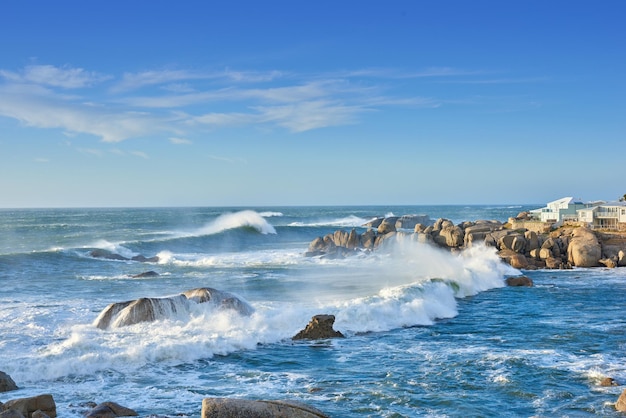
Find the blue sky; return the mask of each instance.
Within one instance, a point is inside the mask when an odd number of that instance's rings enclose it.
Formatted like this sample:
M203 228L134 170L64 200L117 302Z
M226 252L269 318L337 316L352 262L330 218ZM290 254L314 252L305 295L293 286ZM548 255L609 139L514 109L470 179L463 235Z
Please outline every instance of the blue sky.
M626 192L626 164L622 161L626 144L626 1L319 1L313 2L279 1L180 2L170 1L8 1L0 4L0 207L151 206L236 206L359 204L491 204L542 203L568 195L586 200L615 199Z

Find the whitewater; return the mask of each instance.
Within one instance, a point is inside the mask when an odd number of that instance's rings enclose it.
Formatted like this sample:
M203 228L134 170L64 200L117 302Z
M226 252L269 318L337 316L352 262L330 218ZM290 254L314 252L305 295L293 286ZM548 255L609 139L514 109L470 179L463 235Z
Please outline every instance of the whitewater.
M81 417L87 402L113 401L137 410L141 416L199 416L202 398L217 396L251 399L281 399L305 402L332 416L619 416L612 407L622 388L598 385L603 376L626 382L623 354L626 344L626 321L623 316L626 273L623 269L590 269L520 272L501 262L493 249L480 246L455 254L407 239L399 239L379 251L334 260L304 256L310 241L338 229L365 231L363 224L380 215L427 214L432 218L444 217L456 223L466 220L489 219L503 220L535 205L478 206L60 209L0 210L0 368L15 380L20 390L0 394L0 401L46 393L54 395L60 417ZM209 304L193 304L149 322L103 329L94 326L99 315L109 304L140 298L173 298L188 290L207 286L236 296L252 308L247 314ZM345 339L294 342L290 339L316 314L333 314ZM528 274L536 284L533 288L506 288L505 277ZM126 259L94 258L94 251L106 251ZM144 263L128 260L135 256L158 257L158 261Z

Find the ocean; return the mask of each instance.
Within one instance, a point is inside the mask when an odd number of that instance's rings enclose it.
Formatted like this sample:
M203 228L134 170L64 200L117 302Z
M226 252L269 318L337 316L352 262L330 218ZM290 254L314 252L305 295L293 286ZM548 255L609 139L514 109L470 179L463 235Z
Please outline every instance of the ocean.
M113 401L137 411L140 416L199 417L203 397L295 400L315 407L333 417L550 417L621 416L612 406L624 387L599 385L604 376L626 384L626 268L523 271L534 281L534 288L504 287L504 277L521 273L500 262L493 249L480 246L457 255L409 240L400 240L385 251L332 260L303 256L313 239L339 229L365 231L360 226L378 215L428 214L433 220L443 217L458 223L466 220L493 219L504 221L520 212L541 205L491 206L317 207L66 209L0 209L0 370L9 374L21 389L0 394L0 401L48 393L54 396L59 417L82 417L89 402ZM207 304L151 322L101 330L94 325L99 314L108 304L146 297L169 297L198 287L210 287L235 294L255 308L249 317ZM290 340L315 314L333 314L344 339L297 341ZM158 263L92 258L93 250L104 250L129 258L139 255L160 257ZM157 272L156 276L136 277L147 271Z

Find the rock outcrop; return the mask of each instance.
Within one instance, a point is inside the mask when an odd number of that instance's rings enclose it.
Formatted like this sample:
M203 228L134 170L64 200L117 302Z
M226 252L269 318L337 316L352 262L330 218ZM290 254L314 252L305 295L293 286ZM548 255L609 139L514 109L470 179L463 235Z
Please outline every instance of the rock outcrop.
M254 310L248 303L231 293L209 288L200 288L187 291L177 296L162 298L144 298L123 302L113 303L107 306L100 314L94 323L98 328L103 329L126 326L142 322L150 322L160 319L170 318L177 314L189 313L193 304L210 303L220 310L228 309L247 316L252 314Z
M345 337L342 333L333 329L333 326L335 319L334 315L323 314L314 316L304 329L299 332L291 339L295 340L312 339L341 338Z
M54 418L57 416L56 411L56 405L51 394L45 394L26 398L20 398L8 401L2 405L2 411L16 411L26 418L31 418L39 411L38 415L44 414L50 418Z
M329 258L343 258L359 252L376 250L385 243L410 235L416 242L427 243L454 251L466 249L476 245L483 245L495 247L500 257L515 268L529 270L541 268L554 269L565 269L573 267L586 267L605 266L610 268L626 266L626 234L602 233L585 228L569 226L546 232L539 232L523 228L511 229L510 224L492 220L465 221L457 225L442 217L430 225L416 222L412 234L406 231L404 217L376 218L364 225L367 230L359 235L355 227L349 232L340 230L312 241L305 255ZM523 213L518 216L526 217Z
M254 400L223 398L204 398L202 405L201 418L276 418L328 418L328 416L319 410L310 406L297 402L277 400Z
M18 389L17 385L9 375L1 371L0 372L0 393L5 392L16 390Z

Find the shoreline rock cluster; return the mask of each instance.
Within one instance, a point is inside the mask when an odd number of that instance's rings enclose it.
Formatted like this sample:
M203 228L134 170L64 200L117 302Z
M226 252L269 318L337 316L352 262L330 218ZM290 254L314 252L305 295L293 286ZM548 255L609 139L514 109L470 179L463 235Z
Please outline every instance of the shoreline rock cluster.
M311 242L305 255L310 257L343 258L357 252L372 251L382 246L386 242L402 237L408 237L418 242L427 243L452 251L459 251L481 244L496 248L501 259L515 268L529 270L540 269L565 269L575 267L607 267L611 268L626 266L626 234L601 232L595 231L582 226L566 226L547 232L538 232L522 227L512 228L512 224L493 220L468 221L456 224L445 218L441 218L434 222L423 222L430 220L424 215L407 215L400 217L392 217L378 218L363 225L366 230L360 234L355 227L351 231L339 230L315 239ZM520 213L516 219L524 219L527 213Z

